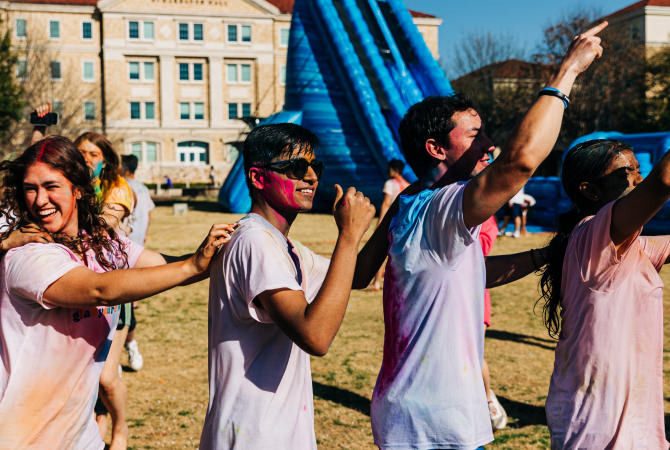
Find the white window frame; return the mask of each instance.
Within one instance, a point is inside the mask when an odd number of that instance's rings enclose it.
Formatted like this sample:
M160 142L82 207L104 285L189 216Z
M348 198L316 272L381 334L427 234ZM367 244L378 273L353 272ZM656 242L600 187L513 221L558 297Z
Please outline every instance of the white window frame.
M16 67L15 76L17 80L26 80L28 77L28 70L27 59L23 58L18 58ZM19 74L19 64L21 63L25 64L25 69L23 74Z
M126 60L128 71L128 82L133 83L154 83L156 76L156 62L152 60L132 59ZM130 76L130 63L137 63L139 67L138 66L138 71L139 79L132 79ZM146 76L146 64L151 63L154 67L153 78L149 79Z
M182 43L205 43L205 22L176 21L176 38L177 42ZM196 24L201 25L202 27L202 40L195 40L195 32L194 34ZM187 27L187 39L181 39L180 34L180 25L185 24Z
M280 72L279 79L280 85L285 86L286 84L286 80L287 66L288 65L284 64L280 66Z
M138 155L133 152L133 144L139 144L140 148L140 154L138 157L138 165L146 164L150 164L158 162L159 160L160 143L156 141L132 141L128 143L129 150L129 154ZM147 161L147 144L155 144L155 159L152 161Z
M176 163L182 165L194 166L198 166L209 165L211 147L209 142L203 141L187 140L183 140L185 141L178 142L176 146ZM206 148L196 146L186 147L178 145L186 142L201 142L207 145ZM183 154L188 155L193 154L199 156L193 160L195 161L186 160L181 162L181 155ZM206 156L206 161L201 161L199 155L204 153ZM185 151L181 149L190 149Z
M62 64L60 60L51 60L49 63L50 80L53 81L62 81L62 75L63 69ZM54 78L52 69L51 64L54 63L58 63L59 67L59 74L60 76L58 78Z
M206 70L207 66L204 60L202 61L177 61L175 65L176 69L176 78L179 83L204 84L206 78ZM181 63L187 65L188 69L188 79L181 79L180 67ZM199 80L195 80L194 76L195 74L195 64L200 64L202 67L202 78Z
M82 81L87 82L95 82L96 77L95 74L95 61L91 60L84 60L81 62L82 74ZM92 78L88 79L86 78L85 73L86 72L85 67L89 62L92 66Z
M249 63L241 63L226 63L226 84L242 84L247 85L252 83L253 79L253 64ZM249 66L250 77L249 81L242 81L242 66ZM228 66L236 66L236 80L232 82L229 78Z
M49 19L51 20L48 20L48 37L50 41L58 41L62 38L60 38L61 34L60 20L53 19ZM51 34L52 23L56 23L58 27L58 36L54 38Z
M226 112L229 120L241 119L241 118L245 117L243 111L243 105L248 103L249 107L249 115L248 117L252 115L252 111L253 103L249 101L243 102L226 102ZM230 109L229 105L233 104L236 105L237 113L237 117L230 117Z
M86 100L82 102L82 118L84 122L94 122L96 119L96 108L95 101L91 100ZM90 104L88 103L93 104L93 118L89 120L86 116L86 104Z
M156 120L157 104L156 100L142 101L136 100L132 100L128 102L129 120L133 122L144 121L148 121L152 122ZM154 118L146 118L146 107L147 103L154 103ZM139 118L132 118L132 106L133 102L139 104Z
M179 107L178 108L179 121L189 121L197 123L200 123L206 120L207 110L206 103L203 99L203 101L182 101L178 102ZM195 104L203 104L203 119L195 119ZM181 104L187 104L189 108L189 118L181 118Z
M253 42L253 27L251 23L227 23L225 30L226 42L239 45L251 45ZM242 41L242 27L249 27L250 31L250 41ZM237 40L229 40L228 27L236 27L236 34Z
M23 18L15 18L14 35L15 38L19 40L25 40L27 37L27 29L28 23L27 19ZM21 37L18 33L18 21L23 21L24 25L24 33L26 33L22 36Z
M151 20L146 20L148 21L137 19L127 19L126 22L126 40L130 42L153 42L155 39L155 22ZM130 22L138 22L138 38L130 38ZM154 36L150 38L145 37L145 24L150 23L154 24Z
M283 48L287 48L289 44L290 32L290 27L281 27L280 30L279 47ZM284 30L286 33L286 41L285 45L282 41L282 38Z
M82 20L80 23L81 36L81 40L86 42L90 42L93 41L94 32L93 29L93 21L89 20ZM89 38L84 37L84 24L90 24L91 28L91 37Z

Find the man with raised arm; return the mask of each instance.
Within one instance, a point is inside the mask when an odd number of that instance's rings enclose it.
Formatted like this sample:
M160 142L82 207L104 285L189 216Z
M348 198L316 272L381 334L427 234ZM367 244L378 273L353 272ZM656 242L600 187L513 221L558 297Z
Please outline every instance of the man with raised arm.
M597 33L606 27L604 23L575 38L559 68L525 116L505 150L494 162L489 164L493 144L485 134L481 118L470 102L461 97L431 97L411 107L401 122L399 131L404 156L427 189L415 195L401 196L397 213L390 224L388 260L384 290L385 339L383 361L372 398L371 415L375 443L382 449L475 449L493 440L485 391L481 375L484 344L483 322L484 288L487 283L487 270L478 238L480 225L508 201L524 184L553 148L560 129L563 113L569 102L569 94L577 76L603 53ZM535 255L530 252L519 256L531 260Z
M242 219L231 241L213 263L211 269L209 315L209 369L210 399L200 444L200 449L317 449L314 429L312 385L309 355L322 356L326 353L342 321L351 290L359 244L374 215L374 208L366 197L351 187L344 194L338 184L334 214L339 233L331 261L318 255L288 237L289 230L298 213L310 210L324 164L314 158L318 138L308 130L295 124L276 124L257 127L247 136L243 151L245 170L252 198L252 212Z

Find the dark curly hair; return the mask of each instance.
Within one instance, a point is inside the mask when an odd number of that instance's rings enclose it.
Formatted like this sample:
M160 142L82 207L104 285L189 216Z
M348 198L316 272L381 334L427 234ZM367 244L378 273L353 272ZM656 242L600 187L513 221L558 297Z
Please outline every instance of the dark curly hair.
M561 177L563 186L574 207L570 210L558 217L557 232L550 242L548 248L548 263L541 274L540 285L542 294L538 302L543 302L543 320L550 336L557 339L560 334L562 308L561 304L562 298L561 288L563 263L570 236L576 225L584 218L598 213L598 206L589 200L580 193L579 187L582 182L594 182L604 174L614 157L625 151L632 151L631 147L621 142L612 140L591 140L577 145L568 151L564 160Z
M83 142L87 141L99 148L102 151L105 164L100 177L102 191L104 196L120 176L120 159L112 145L103 135L92 132L86 132L79 136L73 143L77 149Z
M89 169L77 147L67 138L58 136L44 139L28 147L17 159L0 162L0 168L4 189L0 198L0 210L5 213L8 226L6 230L0 234L0 239L6 240L13 231L30 224L39 225L39 221L31 215L26 202L23 183L28 167L37 162L45 163L62 173L70 182L73 188L81 192L81 198L77 200L79 234L75 238L61 233L50 233L55 242L64 245L81 257L88 266L85 253L90 249L94 251L95 257L99 264L106 269L110 270L127 267L127 255L118 236L112 228L108 227L101 217L101 206L97 200L91 182ZM119 256L121 261L119 266L114 262Z

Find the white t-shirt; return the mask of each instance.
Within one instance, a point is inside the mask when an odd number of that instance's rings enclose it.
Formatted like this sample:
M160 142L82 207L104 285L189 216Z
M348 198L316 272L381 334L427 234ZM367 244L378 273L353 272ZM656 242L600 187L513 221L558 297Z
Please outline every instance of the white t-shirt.
M523 205L525 201L525 194L523 186L520 191L519 191L510 199L508 203L515 204Z
M148 189L143 183L138 180L131 178L127 178L126 180L134 193L136 197L136 202L133 209L128 218L128 223L131 228L128 238L134 242L143 245L145 240L146 235L149 224L149 213L154 209L155 205L152 200Z
M375 442L381 449L404 448L422 449L453 448L474 449L493 440L491 425L481 371L484 346L484 305L485 269L483 253L478 238L480 226L468 229L463 222L462 203L464 184L452 184L438 190L426 190L414 196L400 196L399 211L390 224L389 237L390 243L383 295L384 301L385 338L383 360L372 398L371 417Z
M383 193L391 196L394 201L398 194L406 188L409 184L403 179L399 180L395 178L389 178L385 183L382 191Z
M45 290L69 271L83 265L70 250L59 244L31 244L9 250L0 264L0 403L0 449L102 449L104 445L94 418L93 410L97 395L100 374L110 346L118 318L120 307L62 308L45 303L42 297ZM134 266L143 248L124 239L130 267ZM106 271L95 261L93 253L88 251L89 268L99 273Z
M209 404L200 444L200 449L317 449L314 431L312 384L309 355L301 349L276 325L265 311L254 304L253 300L262 292L280 288L304 291L308 303L315 298L322 284L329 266L329 260L310 251L295 241L291 242L297 252L293 259L289 252L289 241L274 227L259 215L251 214L241 220L231 240L212 263L210 275L209 326Z

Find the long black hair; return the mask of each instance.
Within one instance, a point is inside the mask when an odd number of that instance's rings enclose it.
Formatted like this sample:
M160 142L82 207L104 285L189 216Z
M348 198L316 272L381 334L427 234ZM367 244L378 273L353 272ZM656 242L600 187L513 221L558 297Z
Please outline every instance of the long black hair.
M551 337L558 338L561 330L562 294L561 290L563 261L570 236L574 228L583 218L597 213L599 206L582 195L580 191L580 185L584 182L594 182L604 174L614 157L625 151L632 151L631 147L621 142L613 140L590 140L577 145L568 151L564 160L561 177L563 186L573 205L571 210L558 217L557 232L550 242L548 248L548 262L541 275L540 286L542 294L538 302L544 301L543 308L543 320Z
M115 269L127 266L127 255L122 244L114 230L107 226L101 215L101 206L96 198L90 177L90 171L86 164L82 155L71 141L65 137L57 136L44 139L28 147L17 159L0 162L0 174L3 174L3 190L0 199L0 210L5 214L8 225L6 230L0 234L0 239L6 240L13 231L30 224L39 224L31 214L26 203L23 182L28 167L37 162L42 162L61 172L81 195L77 200L78 222L79 233L75 238L59 233L50 233L55 242L63 244L86 261L85 252L92 249L99 264L107 270ZM121 259L120 267L114 263L117 257Z

